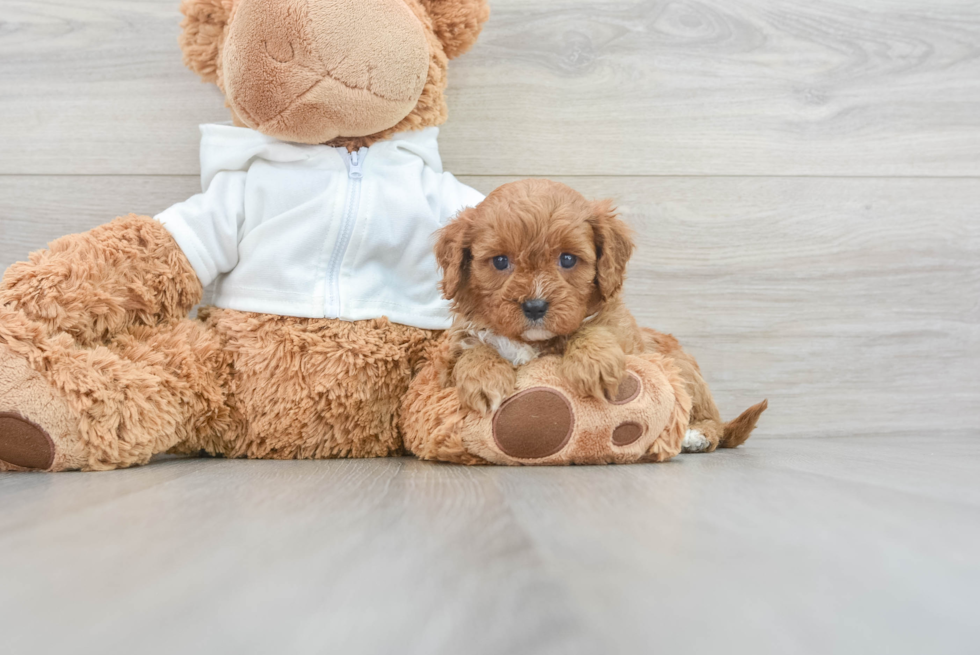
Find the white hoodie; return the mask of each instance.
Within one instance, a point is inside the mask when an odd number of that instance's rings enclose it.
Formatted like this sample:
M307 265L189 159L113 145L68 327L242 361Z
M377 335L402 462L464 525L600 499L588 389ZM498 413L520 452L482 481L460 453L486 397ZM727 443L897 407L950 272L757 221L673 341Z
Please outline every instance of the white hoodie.
M385 316L395 322L427 329L446 329L450 324L448 305L438 291L439 274L432 250L435 232L464 207L477 205L484 196L443 171L437 144L438 128L402 133L354 153L328 146L285 143L250 129L223 124L201 125L202 193L166 210L156 217L176 240L205 286L216 280L211 304L228 309L302 317L326 317L353 321Z

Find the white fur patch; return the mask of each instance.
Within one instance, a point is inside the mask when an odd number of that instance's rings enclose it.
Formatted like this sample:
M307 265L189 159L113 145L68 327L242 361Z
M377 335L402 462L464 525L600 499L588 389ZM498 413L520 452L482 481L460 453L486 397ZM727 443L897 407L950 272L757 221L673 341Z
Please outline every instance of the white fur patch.
M520 366L528 363L539 355L537 348L531 344L521 343L496 334L488 330L476 330L469 333L481 342L495 349L501 357L507 360L514 366Z
M688 429L684 437L682 444L683 452L688 453L694 453L706 451L710 445L710 442L704 434L697 430L692 429Z
M546 341L555 337L555 334L548 330L541 328L532 328L523 333L523 338L528 341Z

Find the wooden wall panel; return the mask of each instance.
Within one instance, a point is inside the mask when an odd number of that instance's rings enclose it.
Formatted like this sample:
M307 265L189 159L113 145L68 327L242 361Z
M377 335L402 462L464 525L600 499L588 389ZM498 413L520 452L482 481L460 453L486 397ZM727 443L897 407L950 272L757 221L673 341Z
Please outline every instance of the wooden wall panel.
M446 162L457 173L492 175L980 175L980 7L973 1L877 0L866 2L735 0L676 1L492 0L493 16L475 50L452 64L450 89L451 117L442 140ZM176 40L180 18L177 0L6 0L0 10L0 174L196 174L197 123L228 119L219 93L182 67Z

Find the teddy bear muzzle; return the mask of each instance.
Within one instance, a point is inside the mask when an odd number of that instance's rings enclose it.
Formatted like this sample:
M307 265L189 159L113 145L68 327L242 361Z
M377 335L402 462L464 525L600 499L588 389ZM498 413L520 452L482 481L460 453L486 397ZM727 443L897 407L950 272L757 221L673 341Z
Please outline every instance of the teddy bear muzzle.
M222 59L224 85L231 108L242 124L282 140L315 144L341 137L365 136L393 127L413 110L423 90L428 73L429 48L422 22L402 0L240 0L229 26Z

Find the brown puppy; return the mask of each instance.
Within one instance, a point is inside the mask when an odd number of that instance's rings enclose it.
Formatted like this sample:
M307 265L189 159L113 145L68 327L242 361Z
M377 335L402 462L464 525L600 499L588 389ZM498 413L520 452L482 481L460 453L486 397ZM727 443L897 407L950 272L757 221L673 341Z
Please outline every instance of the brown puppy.
M634 248L628 226L617 217L610 201L591 202L569 187L553 181L532 179L510 183L497 188L477 208L467 209L439 232L435 257L443 271L442 292L451 301L455 322L450 331L451 361L443 384L456 386L462 405L485 413L493 411L515 390L515 367L544 354L561 354L563 375L578 394L614 398L626 371L626 355L654 350L672 359L680 369L693 399L690 428L683 444L686 452L700 452L741 445L748 437L767 404L764 400L727 424L722 423L716 405L695 361L672 336L640 328L620 298L626 266Z

